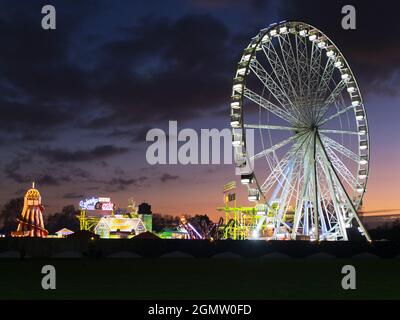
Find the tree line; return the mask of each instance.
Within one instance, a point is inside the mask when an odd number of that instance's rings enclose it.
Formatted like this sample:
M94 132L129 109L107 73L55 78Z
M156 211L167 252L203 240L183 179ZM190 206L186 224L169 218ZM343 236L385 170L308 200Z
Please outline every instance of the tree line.
M79 209L75 208L74 205L68 205L63 207L61 211L45 216L44 215L46 229L52 234L63 228L67 228L75 232L79 230L79 221L76 216L79 215ZM2 208L0 212L0 233L3 234L8 235L17 228L17 224L16 217L22 212L24 199L21 197L9 200ZM384 225L369 230L372 240L379 240L400 241L400 219L396 219L393 223L387 223ZM162 231L165 228L175 228L179 226L180 222L180 216L166 215L153 213L153 231L158 232ZM195 223L201 221L211 222L207 215L196 215L192 217L186 216L187 220Z
M49 215L44 215L45 222L45 226L49 233L53 234L63 228L67 228L75 232L79 230L79 221L76 216L79 215L79 210L73 205L67 205L62 208L60 212L56 212ZM17 224L16 217L22 212L24 199L21 197L12 199L3 206L0 212L0 233L3 234L8 235L17 228ZM147 214L152 214L153 220L152 227L153 225L153 231L158 232L162 231L165 228L174 228L179 226L180 222L180 216L166 215L149 212L143 212ZM196 220L200 217L209 221L208 216L201 216L200 215L192 217L187 216L188 219L194 219Z

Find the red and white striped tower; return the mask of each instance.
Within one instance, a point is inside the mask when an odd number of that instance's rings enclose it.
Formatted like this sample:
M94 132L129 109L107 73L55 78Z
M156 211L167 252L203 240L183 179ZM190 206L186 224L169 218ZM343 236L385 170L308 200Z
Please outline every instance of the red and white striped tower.
M23 209L20 215L17 219L18 225L17 231L11 233L13 237L47 237L48 233L44 226L43 218L43 214L44 208L41 203L41 197L39 191L35 187L34 181L32 184L32 189L29 189L25 195L24 200L24 204Z

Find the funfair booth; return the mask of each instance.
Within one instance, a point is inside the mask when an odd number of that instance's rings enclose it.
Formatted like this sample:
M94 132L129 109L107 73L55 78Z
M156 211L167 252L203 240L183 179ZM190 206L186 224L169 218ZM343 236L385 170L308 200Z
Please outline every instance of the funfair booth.
M79 205L80 209L80 214L78 218L80 222L80 229L93 232L103 238L107 239L112 238L130 238L147 231L147 229L141 218L136 215L130 214L115 214L115 205L109 197L92 197L80 201Z

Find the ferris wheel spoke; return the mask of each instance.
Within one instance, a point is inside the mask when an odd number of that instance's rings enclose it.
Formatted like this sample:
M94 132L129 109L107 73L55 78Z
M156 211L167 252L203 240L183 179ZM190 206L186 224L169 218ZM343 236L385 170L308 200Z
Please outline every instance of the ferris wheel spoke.
M310 111L311 115L311 119L314 119L316 110L315 111L316 107L312 102L313 93L315 93L316 92L320 77L320 69L322 50L318 48L315 44L313 41L310 59L310 68L308 76L308 97L310 97L310 102L309 102L311 109Z
M283 66L282 62L274 47L271 43L268 45L262 45L262 49L264 53L267 58L275 76L278 81L280 86L288 99L288 106L291 108L292 112L296 113L300 120L305 121L307 120L303 118L303 114L299 110L294 102L298 99L298 95L292 83L291 77L288 73L287 69ZM283 90L286 88L287 91Z
M318 48L315 44L315 42L312 43L312 48L310 56L310 60L309 81L308 83L309 87L309 95L311 96L313 91L314 92L319 82L320 74L320 69L322 50Z
M317 142L320 147L322 151L321 154L329 171L332 173L333 177L331 176L332 183L334 179L337 181L337 186L343 195L346 202L347 208L350 212L350 218L347 222L351 222L355 218L359 226L363 232L368 241L372 241L367 231L363 225L357 214L357 212L354 205L341 182L339 178L338 174L329 158L328 157L327 152L319 135L317 133Z
M295 93L296 93L296 97L302 96L302 92L299 66L298 65L295 57L290 39L288 34L279 35L278 39L284 63L286 67L288 78ZM296 109L300 112L297 106L295 104Z
M351 135L360 135L360 132L356 131L339 130L323 129L319 129L319 132L324 133L342 134Z
M323 73L319 82L318 87L315 94L315 99L317 102L320 98L324 97L329 89L329 85L331 81L333 74L335 70L334 61L333 59L328 59L325 65Z
M252 124L244 124L245 129L246 128L253 129L259 129L276 130L284 130L293 131L297 129L294 127L278 126L274 125L270 125Z
M254 59L255 60L251 60L249 65L250 69L257 77L268 90L272 94L282 107L282 108L286 113L291 114L293 110L293 103L283 88L281 84L277 84L275 81L258 61ZM299 115L298 113L297 111L297 115Z
M296 162L299 157L299 152L301 152L301 148L308 139L309 135L304 135L298 142L294 143L292 147L285 154L279 162L272 168L271 166L271 173L261 186L261 190L265 193L267 193L275 182L280 183L280 176L284 174L285 169L288 164L290 160Z
M290 193L292 180L293 172L293 164L292 164L289 171L284 184L282 192L280 196L278 208L278 213L276 217L275 226L273 237L274 238L276 238L278 232L282 223L283 223L283 215L286 210L287 210L288 204L287 206L288 197Z
M312 105L315 106L320 105L320 102L323 101L330 89L331 78L332 78L335 69L333 59L328 59L325 65L323 73L321 77L317 86L317 88L314 95L312 99L313 101ZM316 118L318 119L320 115L321 111L321 109L316 111Z
M309 65L307 62L308 60L308 56L307 51L308 53L306 38L304 37L297 37L295 38L296 48L296 54L298 63L299 75L299 80L301 91L304 97L305 93L306 94L305 90L308 85L308 81Z
M303 167L304 172L302 182L301 190L296 203L296 207L293 226L291 238L295 240L298 229L301 224L302 217L305 221L302 223L303 233L308 229L308 209L305 204L309 190L310 186L310 181L312 177L311 168L309 164L309 159L310 147L312 139L310 138L304 150L304 155L302 160L304 163Z
M322 141L332 149L333 149L339 152L343 155L352 160L358 163L360 160L360 156L347 148L341 144L330 138L324 135L320 135Z
M291 104L289 99L284 91L275 81L257 60L252 60L249 65L250 69L257 77L279 103L285 112L290 113L290 110L286 108Z
M291 81L293 82L292 86L296 94L295 101L295 107L298 112L305 121L307 123L309 123L310 115L308 108L307 108L303 98L299 98L305 96L305 92L304 90L307 85L307 80L302 79L302 70L296 58L292 44L290 40L289 34L284 34L282 37L281 34L278 38L281 50L283 54L283 59ZM307 75L307 69L305 73ZM305 61L307 58L305 56Z
M312 116L310 110L310 99L304 99L304 97L310 97L310 79L311 69L309 61L307 41L307 37L296 37L296 54L298 63L299 71L299 84L301 89L302 97L299 102L299 106L307 118L309 123Z
M276 182L280 183L279 177L283 174L288 163L289 159L287 155L279 161L272 170L268 177L267 178L262 184L260 188L261 189L263 193L268 193L269 191Z
M360 183L357 180L337 156L337 155L332 152L333 151L328 148L326 148L326 150L334 167L339 174L342 178L347 184L350 188L355 189L361 187Z
M293 125L297 125L297 119L290 114L286 111L272 103L258 94L249 89L250 88L245 87L244 90L243 95L247 98L268 111L269 111L278 117Z
M320 107L320 109L317 113L315 119L317 123L326 113L331 105L335 103L338 100L342 98L341 92L344 90L346 86L346 82L342 79L336 86L326 100L322 103L322 107Z
M335 153L331 150L329 146L328 145L325 149L330 161L337 172L347 184L350 188L355 189L361 187L360 183L358 181L343 163Z
M325 234L332 234L333 231L339 232L339 235L345 239L343 240L348 240L347 237L346 227L343 215L343 211L341 209L342 206L338 196L339 190L337 184L335 184L329 162L321 160L323 162L322 166L324 170L327 182L328 189L330 194L330 198L332 202L334 209L334 214L331 215L330 229ZM326 160L328 159L323 159Z
M319 216L319 218L321 225L321 234L325 234L327 230L327 224L325 220L326 220L324 213L322 209L322 196L320 179L317 178L317 198L318 200L316 205Z
M326 233L332 228L332 224L334 224L336 219L335 215L329 209L329 204L327 204L327 199L328 201L330 194L328 186L326 189L328 189L326 193L326 195L322 196L321 199L323 210L326 214L327 226L326 226L328 230L326 230L325 235L321 235L325 237ZM324 173L325 176L326 174L326 172L323 164L321 160L320 159L320 164L321 168Z
M352 106L344 107L346 108L342 109L333 115L330 116L326 118L321 120L318 122L318 126L321 126L332 120L345 113L349 111L354 109L354 106L350 105Z
M277 162L275 166L270 166L271 170L270 174L260 187L263 193L267 193L270 189L275 183L281 184L280 177L285 174L284 173L286 169L291 158L292 154L291 150L289 150L282 158L279 162Z
M284 66L275 48L271 42L261 45L263 51L266 56L275 76L282 88L290 89L291 94L290 97L295 98L297 94L293 86L289 75L287 70Z
M279 142L280 143L275 144L269 148L262 151L256 154L249 159L254 160L261 158L265 155L273 152L285 146L291 142L297 139L305 133L298 133L286 139Z

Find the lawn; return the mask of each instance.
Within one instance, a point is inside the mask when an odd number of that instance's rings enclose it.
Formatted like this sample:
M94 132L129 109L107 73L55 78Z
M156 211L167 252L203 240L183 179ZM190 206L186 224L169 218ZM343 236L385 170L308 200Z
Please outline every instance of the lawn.
M41 299L45 298L64 299L396 299L400 298L400 259L323 259L319 260L307 259L295 259L223 258L152 258L84 259L0 259L0 299ZM47 264L55 265L56 270L57 290L42 290L41 285L41 267ZM357 290L346 290L341 289L341 268L348 263L356 267Z

